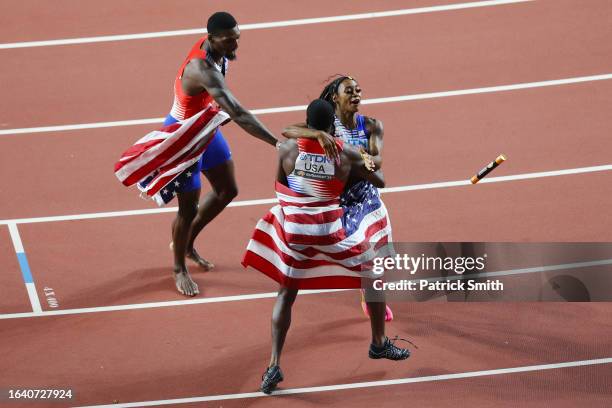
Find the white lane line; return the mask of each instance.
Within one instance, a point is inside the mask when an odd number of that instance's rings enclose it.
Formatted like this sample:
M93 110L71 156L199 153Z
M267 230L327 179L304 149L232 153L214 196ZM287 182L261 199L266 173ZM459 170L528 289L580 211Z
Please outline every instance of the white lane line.
M361 101L365 105L387 103L393 103L429 99L499 92L511 91L536 88L565 85L606 80L612 79L612 73L552 80L494 86L459 90L427 93L368 99ZM101 122L78 124L8 129L0 130L0 136L21 134L51 132L128 126L163 123L164 118L156 118L129 120ZM259 109L252 110L252 113L258 115L302 111L306 109L306 105L296 105L283 107Z
M518 174L514 175L490 177L480 180L478 184L496 183L501 182L523 180L569 175L580 174L595 172L608 171L612 170L612 164L595 166L550 171ZM473 185L470 180L458 180L456 181L442 182L414 185L393 187L381 189L381 193L390 193L441 188L468 186ZM0 225L3 223L0 220Z
M3 225L12 223L21 224L62 221L81 220L101 218L107 218L138 215L145 215L165 213L175 213L178 209L178 207L166 207L162 208L158 208L134 210L94 213L59 216L29 218L10 220L0 220L0 225ZM237 201L229 204L228 207L238 207L269 204L275 204L279 201L273 197L269 199L264 199Z
M241 31L259 29L278 28L292 26L328 23L369 19L399 16L456 10L530 2L535 0L492 0L483 1L405 9L387 11L325 17L301 19L261 23L239 24ZM51 46L118 41L133 40L156 38L202 34L206 33L206 29L198 28L189 29L121 35L114 35L67 39L5 43L0 44L0 49L8 49Z
M565 85L606 80L612 79L612 73L543 81L466 89L460 90L436 92L369 99L362 100L363 105L401 102L469 95L511 91L536 88ZM90 123L37 127L6 129L0 131L0 136L21 134L51 132L129 126L163 123L164 118L154 118ZM306 109L307 105L297 105L284 107L256 109L250 111L257 115L303 111Z
M90 129L130 126L164 123L163 122L165 118L151 118L147 119L126 120L118 121L101 122L65 125L26 128L10 129L0 130L0 135L8 135L34 133L51 132Z
M57 316L94 313L116 311L132 310L156 308L180 306L186 305L228 302L273 298L277 297L277 292L270 292L266 293L262 293L205 298L180 300L174 301L165 301L144 303L82 308L43 311L42 313L36 313L26 312L22 313L0 314L0 320L23 318L47 316ZM305 295L346 291L352 289L327 289L325 290L304 290L299 292L299 295Z
M22 241L19 233L17 227L16 223L12 223L10 222L6 224L8 227L11 239L16 253L23 253L24 249Z
M443 276L427 278L416 278L408 280L417 282L421 280L432 282L446 280L464 280L466 281L486 277L491 277L510 276L535 273L557 271L571 269L577 269L594 267L612 265L612 259L602 259L604 260L599 260L580 262L552 265L548 265L535 267L514 269L491 272L485 272L470 274L466 274L451 276Z
M68 309L45 311L41 313L32 313L28 312L22 313L0 314L0 320L34 317L70 315L129 310L169 307L198 304L229 302L273 298L277 296L277 292L255 293L254 294L192 299L173 301L166 301L108 306ZM612 265L612 259L605 259L591 261L552 265L547 265L529 268L522 268L455 276L423 278L415 278L410 281L416 281L425 280L432 282L443 280L470 280L482 277L493 277L508 276L574 269L587 268L601 266ZM352 289L327 289L325 290L308 290L300 291L299 295L317 294L346 291Z
M243 393L196 397L127 403L123 403L108 405L101 405L83 406L79 408L121 408L142 407L215 401L243 399L312 393L378 387L427 382L452 380L470 378L541 371L568 368L612 364L612 358L594 359L515 367L478 371L465 372L449 374L403 378L397 379L332 385L278 390L271 395L267 395L260 392Z
M480 181L477 185L473 185L469 180L462 180L421 184L384 188L379 190L382 194L442 188L472 186L476 188L480 185L490 183L524 180L548 177L571 175L608 171L612 170L612 164L605 165L549 171L542 172L526 173L506 176L488 177ZM145 215L165 213L172 213L177 211L177 207L165 207L160 208L107 212L41 217L0 220L0 225L17 224L24 224L65 221L120 217L124 216ZM278 201L274 198L238 201L230 203L228 207L237 207L276 204Z
M42 314L42 308L38 296L35 284L32 276L23 245L16 223L9 223L8 226L11 238L21 271L23 280L25 285L33 312L32 315L39 316Z

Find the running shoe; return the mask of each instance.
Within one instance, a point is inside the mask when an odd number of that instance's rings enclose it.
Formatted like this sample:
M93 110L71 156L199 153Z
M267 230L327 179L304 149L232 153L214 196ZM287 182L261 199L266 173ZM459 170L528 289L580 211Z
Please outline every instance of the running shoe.
M261 391L266 394L270 394L277 387L278 383L282 382L284 378L281 370L279 366L274 366L267 368L262 377L262 382L260 388Z
M369 358L374 359L387 359L396 361L400 360L404 360L410 357L410 352L408 349L404 349L397 347L394 343L398 338L391 340L387 337L385 337L385 341L383 345L379 347L373 344L370 345L369 352Z

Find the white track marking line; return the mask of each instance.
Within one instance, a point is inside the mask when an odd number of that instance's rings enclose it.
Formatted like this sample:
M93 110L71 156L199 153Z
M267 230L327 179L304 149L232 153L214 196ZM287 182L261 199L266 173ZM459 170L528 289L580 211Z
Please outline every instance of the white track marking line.
M34 316L40 316L42 313L42 308L38 296L35 284L33 280L23 245L16 223L10 223L8 224L9 231L18 260L24 282L33 312L31 314Z
M511 91L573 84L606 80L612 79L612 73L552 80L484 87L459 90L427 93L368 99L362 101L363 105L412 101L429 99ZM64 125L7 129L0 130L0 136L21 134L51 132L128 126L163 123L164 118L141 119ZM258 109L250 111L257 115L302 111L306 109L306 105L298 105L285 107Z
M612 265L612 259L599 260L552 265L548 265L526 268L522 268L499 271L491 272L484 272L464 275L448 276L443 276L427 278L416 278L408 280L417 282L421 280L431 282L447 280L463 280L467 281L485 277L491 277L510 276L535 273L557 271L571 269L589 268L592 267Z
M612 358L600 358L598 359L584 360L526 366L495 369L448 374L375 381L300 388L278 390L269 395L258 392L219 395L173 399L104 405L84 406L79 408L125 408L153 406L227 400L231 400L264 397L275 397L283 395L290 395L367 388L407 384L460 379L541 371L567 368L612 364Z
M47 316L57 316L106 312L157 308L199 304L242 301L249 300L273 298L277 297L277 292L269 292L267 293L262 293L205 298L180 300L174 301L165 301L144 303L82 308L54 310L50 311L44 311L41 313L34 313L30 312L6 314L0 314L0 320ZM325 290L304 290L299 292L299 295L304 295L335 292L346 291L352 289L329 289Z
M530 2L536 0L492 0L483 1L406 9L378 12L374 12L346 15L315 18L300 19L272 22L245 24L239 24L241 31L250 30L276 28L304 25L339 22L409 15L484 7ZM0 43L0 50L7 49L53 46L133 40L202 34L206 33L206 29L197 28L179 30L120 35L112 35L78 38L8 43Z
M525 180L548 177L583 174L588 173L608 171L612 170L612 164L604 165L540 172L518 174L505 176L489 177L482 179L477 185L472 185L470 180L462 180L421 184L384 188L379 190L382 194L442 188L472 186L478 189L478 185L501 182ZM119 211L42 217L0 220L0 225L40 223L105 218L140 215L145 215L165 213L173 213L177 211L177 207L165 207L159 208ZM237 207L276 204L278 201L274 198L238 201L230 203L227 207Z
M24 249L22 241L16 225L15 223L7 223L12 242L16 253L23 253Z
M0 130L0 135L8 135L34 133L51 132L65 131L91 129L117 127L142 125L153 124L162 124L165 118L150 118L148 119L125 120L119 121L99 122L91 123L64 125L50 126L26 128L8 129Z
M261 293L194 299L190 299L174 301L166 301L108 306L56 310L33 313L28 312L22 313L0 314L0 320L35 317L71 315L118 311L145 309L180 306L186 305L240 301L273 298L277 296L276 292ZM591 261L552 265L547 265L529 268L522 268L499 271L478 273L471 275L458 275L455 277L436 277L417 279L412 279L413 281L426 280L431 282L441 280L469 280L484 277L493 277L508 276L574 269L587 268L601 266L612 265L612 259L605 259ZM298 295L306 295L346 291L351 289L331 289L329 290L308 290L300 291Z

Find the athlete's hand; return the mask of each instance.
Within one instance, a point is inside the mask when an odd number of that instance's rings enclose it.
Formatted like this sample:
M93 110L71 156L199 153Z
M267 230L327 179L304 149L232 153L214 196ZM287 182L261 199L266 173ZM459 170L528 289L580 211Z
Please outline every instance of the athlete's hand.
M366 169L370 171L375 171L375 165L372 156L366 152L366 151L362 146L360 149L360 153L365 165Z
M331 135L323 131L319 131L317 135L317 139L319 143L324 150L327 157L338 162L340 159L338 149L335 138Z

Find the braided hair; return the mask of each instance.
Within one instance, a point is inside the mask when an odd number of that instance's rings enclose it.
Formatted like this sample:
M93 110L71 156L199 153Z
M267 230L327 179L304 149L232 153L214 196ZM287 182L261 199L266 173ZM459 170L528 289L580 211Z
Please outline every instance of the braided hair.
M325 86L319 98L328 101L336 110L336 105L333 99L333 95L337 94L340 85L345 79L356 80L352 77L347 75L337 74L335 79Z

